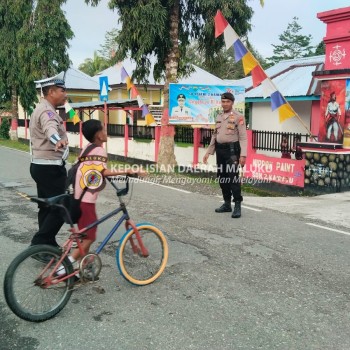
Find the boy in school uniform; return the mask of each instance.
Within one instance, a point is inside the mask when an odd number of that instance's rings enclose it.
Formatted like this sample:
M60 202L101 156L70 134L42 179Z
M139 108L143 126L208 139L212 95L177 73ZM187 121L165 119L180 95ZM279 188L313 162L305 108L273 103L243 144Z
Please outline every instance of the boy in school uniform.
M82 132L89 144L82 149L81 156L88 147L92 144L96 146L85 156L78 169L75 181L75 188L74 195L75 199L79 199L85 187L88 187L83 196L80 204L81 216L78 222L78 228L82 229L97 220L96 207L96 202L100 191L104 188L105 184L104 178L109 176L128 175L138 174L143 176L144 172L131 170L125 171L112 171L107 168L107 155L106 150L102 147L103 143L107 141L107 134L101 122L98 120L91 119L82 123ZM86 254L88 253L91 245L96 239L97 225L86 232L87 236L83 239L82 246ZM80 258L80 253L79 249L75 249L68 258L73 263ZM56 271L60 275L65 274L64 267Z

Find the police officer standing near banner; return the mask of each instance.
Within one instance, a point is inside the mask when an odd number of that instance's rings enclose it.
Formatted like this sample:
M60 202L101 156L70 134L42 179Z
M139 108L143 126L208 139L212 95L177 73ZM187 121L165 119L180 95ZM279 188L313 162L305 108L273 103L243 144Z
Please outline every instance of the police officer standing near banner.
M243 200L241 193L241 182L239 176L239 164L242 168L245 165L247 153L247 135L244 117L233 109L234 97L232 93L226 92L221 95L221 105L224 111L217 116L215 130L213 134L207 151L203 159L203 163L207 164L208 157L216 152L219 182L223 194L224 204L215 210L216 213L232 212L231 202L232 196L235 204L234 209L232 214L232 218L237 218L241 217L241 203Z
M64 127L62 119L56 111L57 107L64 105L67 97L63 71L60 74L54 77L36 81L36 86L41 88L43 97L35 109L31 116L30 123L30 134L31 158L30 173L36 184L38 197L43 198L47 198L63 194L65 190L67 175L65 164L69 152L68 143L68 139ZM44 244L58 246L55 237L63 224L63 219L60 214L58 209L52 208L39 204L39 208L38 219L39 229L32 239L31 245Z

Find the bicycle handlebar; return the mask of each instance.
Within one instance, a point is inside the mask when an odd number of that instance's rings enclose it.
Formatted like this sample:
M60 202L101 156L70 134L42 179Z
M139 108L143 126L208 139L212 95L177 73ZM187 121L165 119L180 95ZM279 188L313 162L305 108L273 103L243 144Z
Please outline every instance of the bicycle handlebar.
M117 176L119 177L123 177L125 178L125 182L126 186L123 188L118 188L118 187L114 182L112 178L108 177L107 178L111 185L116 189L118 197L123 196L128 194L129 188L129 176L127 175L123 176Z

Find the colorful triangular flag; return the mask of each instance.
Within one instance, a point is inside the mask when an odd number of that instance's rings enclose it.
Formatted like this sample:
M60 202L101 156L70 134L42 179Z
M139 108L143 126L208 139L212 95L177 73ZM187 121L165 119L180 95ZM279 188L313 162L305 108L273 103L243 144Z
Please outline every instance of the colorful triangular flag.
M73 119L72 120L74 124L74 125L80 122L81 121L79 117L74 110L67 101L64 106L65 108L65 112L69 115L69 119Z
M279 91L276 91L271 94L271 105L272 111L273 111L277 109L281 106L287 103L287 102Z
M261 84L263 97L266 98L270 96L271 94L277 90L275 86L271 80L270 78L266 78Z
M243 56L242 61L244 71L245 75L246 75L254 69L258 64L257 60L254 57L250 52L247 52L247 54Z
M244 45L241 41L242 40L237 40L233 43L235 58L235 62L237 62L242 59L243 56L246 55L248 51Z
M122 65L121 70L121 81L124 81L128 76L129 78L129 76L124 67Z
M280 106L278 110L279 114L279 122L281 123L288 119L293 117L297 115L296 114L291 106L287 103Z
M215 26L215 38L216 38L222 34L227 26L229 25L227 21L223 15L220 10L218 10L214 18Z
M268 77L260 65L259 64L254 68L252 69L251 74L253 82L253 87L256 87L263 81Z
M142 107L144 104L144 102L141 96L139 95L137 95L137 99L139 107Z

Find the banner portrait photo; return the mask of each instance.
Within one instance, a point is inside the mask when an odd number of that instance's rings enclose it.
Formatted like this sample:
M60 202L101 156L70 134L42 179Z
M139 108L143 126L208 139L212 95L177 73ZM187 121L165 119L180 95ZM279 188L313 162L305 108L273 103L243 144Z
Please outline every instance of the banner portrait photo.
M235 98L234 107L240 114L244 115L245 99L245 90L243 86L228 86L206 85L178 84L169 84L169 122L172 124L215 124L216 118L221 110L221 94L227 92L231 92Z

